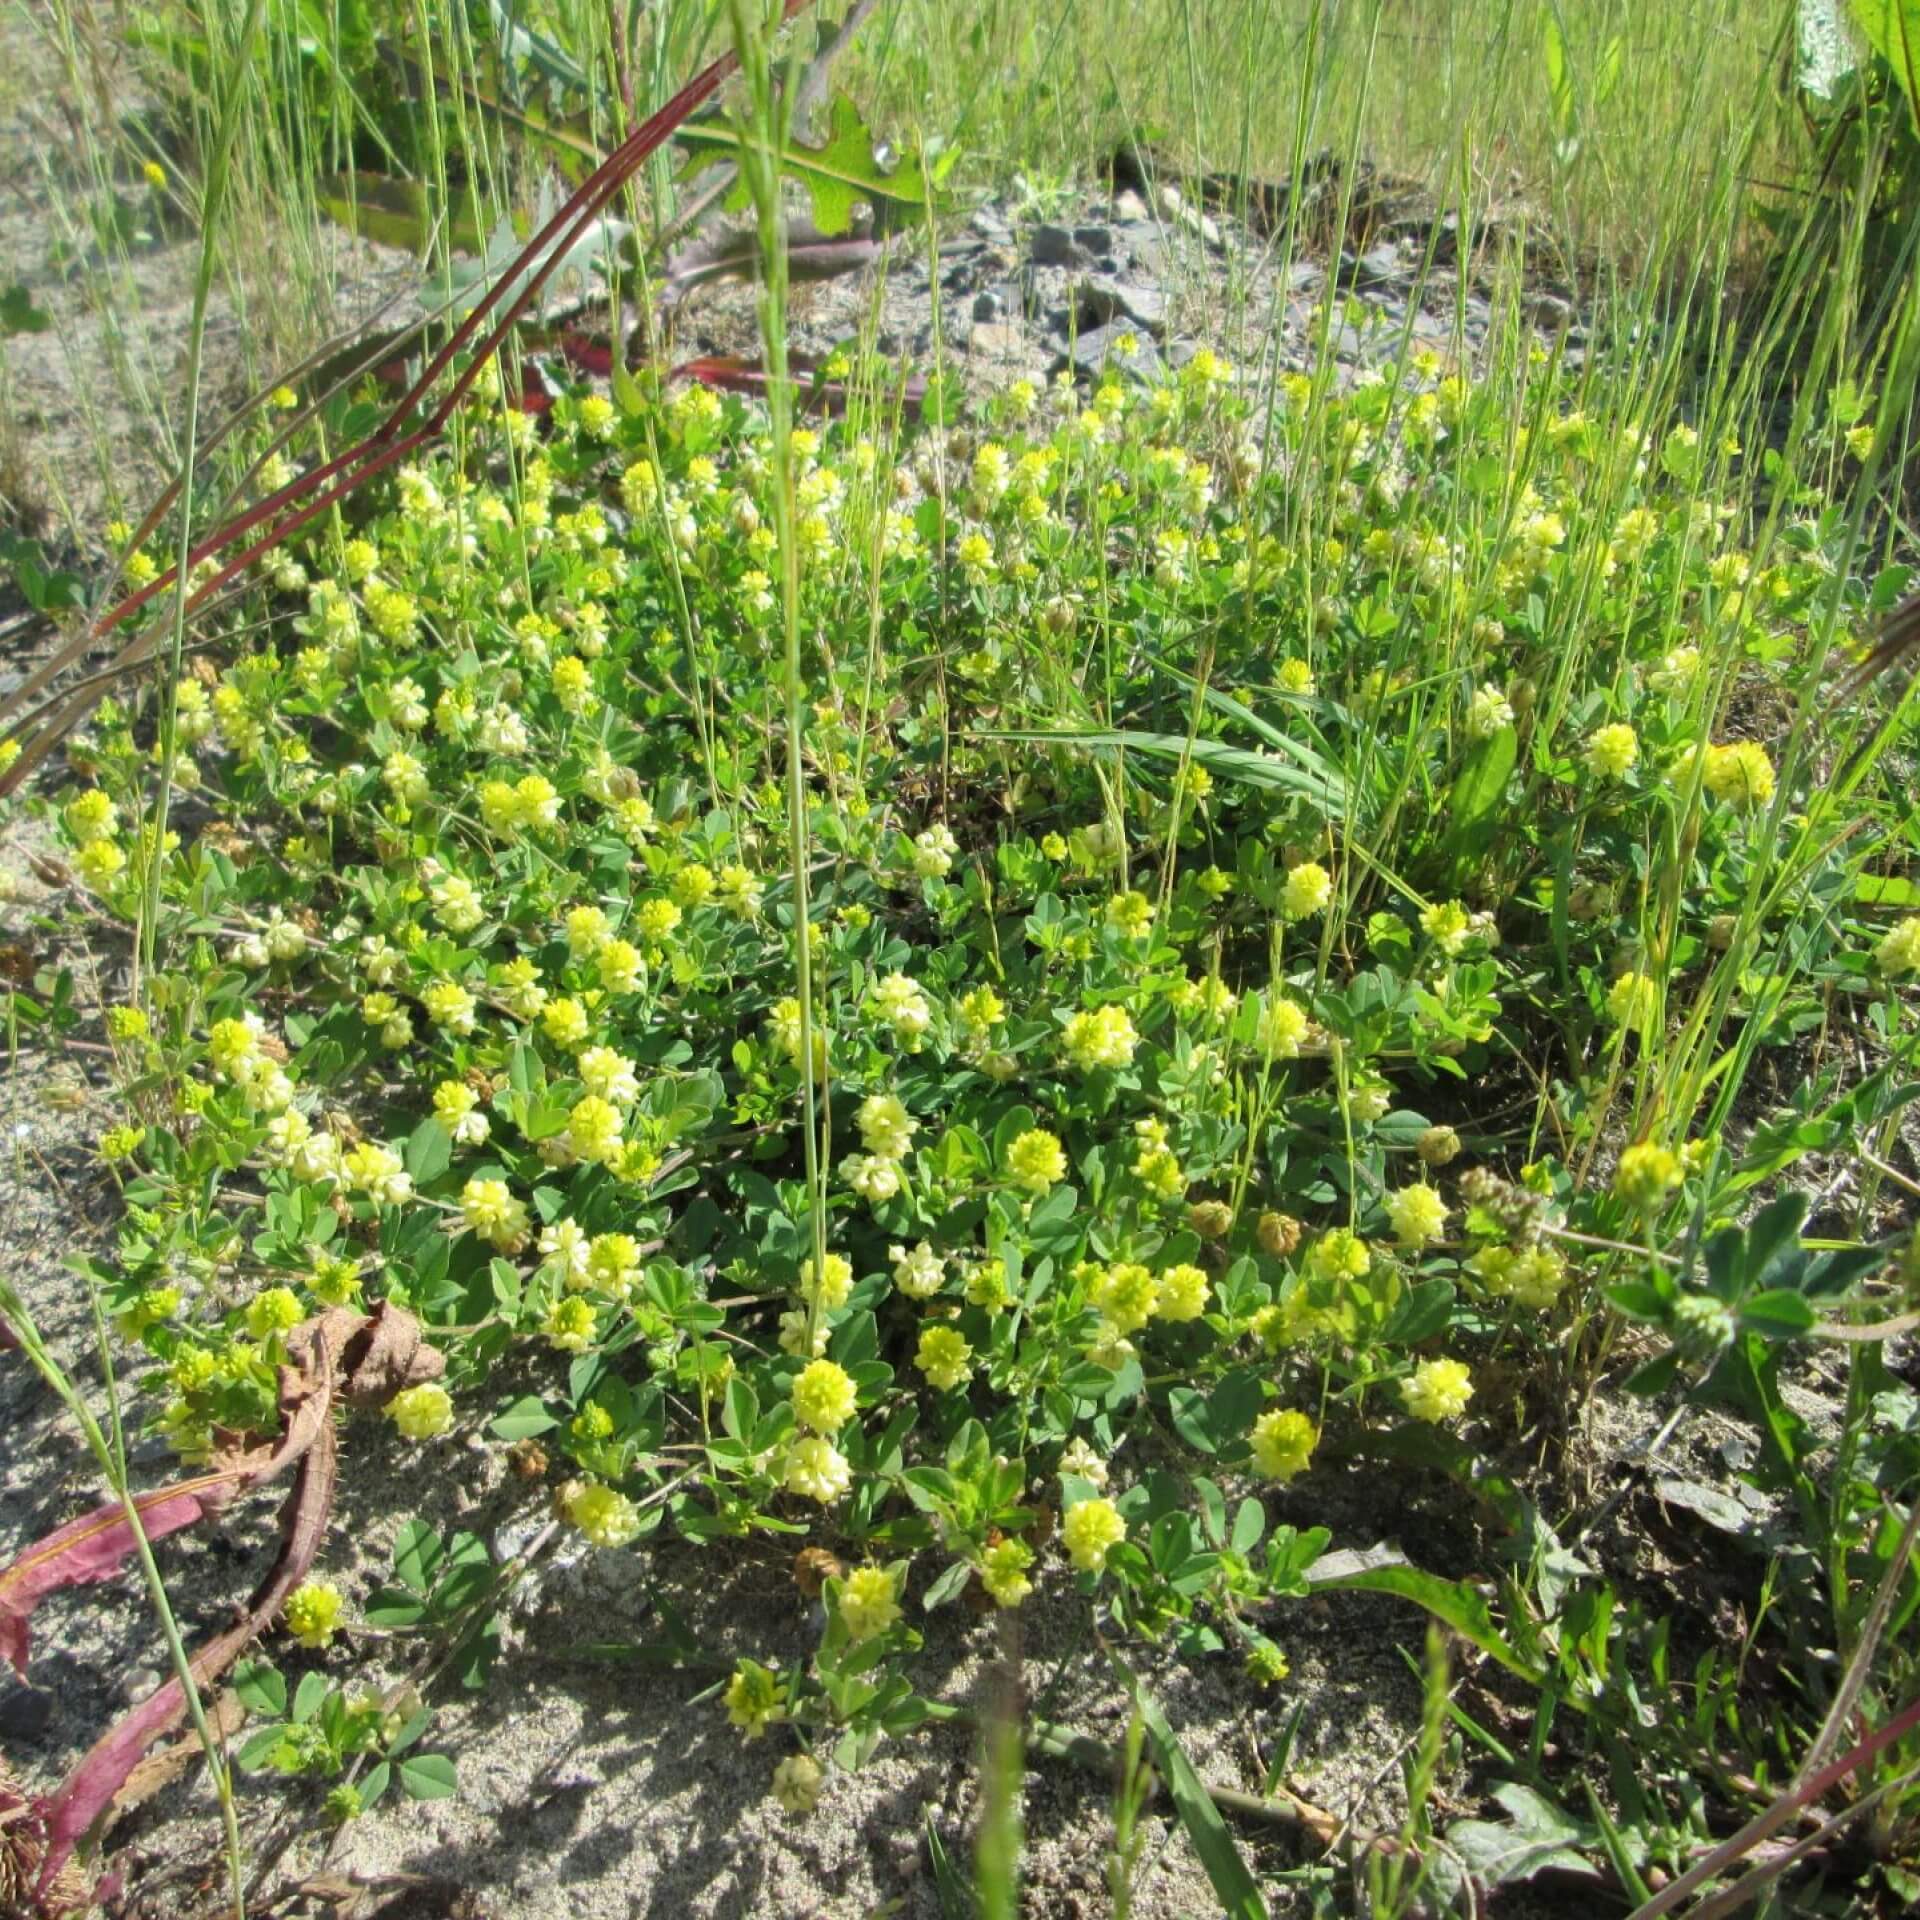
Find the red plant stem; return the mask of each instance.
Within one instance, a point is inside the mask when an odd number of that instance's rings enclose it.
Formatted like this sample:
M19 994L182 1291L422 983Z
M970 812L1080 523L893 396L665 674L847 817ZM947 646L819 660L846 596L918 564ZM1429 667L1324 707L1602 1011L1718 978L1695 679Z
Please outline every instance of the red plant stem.
M189 565L195 565L237 542L272 516L341 475L338 483L274 527L195 591L186 608L190 613L250 563L344 496L438 433L529 304L536 299L574 243L638 168L736 70L737 58L730 50L714 61L622 143L550 219L432 358L374 433L321 466L299 476L189 549ZM387 444L453 359L473 337L505 291L550 247L552 252L526 282L426 423L399 441ZM104 637L174 583L178 569L170 568L111 608L96 625L95 638ZM809 5L811 0L782 0L783 24Z
M1920 1698L1916 1698L1891 1720L1855 1745L1852 1749L1776 1799L1742 1829L1635 1910L1628 1920L1655 1920L1786 1825L1803 1807L1819 1802L1834 1787L1884 1750L1920 1725Z

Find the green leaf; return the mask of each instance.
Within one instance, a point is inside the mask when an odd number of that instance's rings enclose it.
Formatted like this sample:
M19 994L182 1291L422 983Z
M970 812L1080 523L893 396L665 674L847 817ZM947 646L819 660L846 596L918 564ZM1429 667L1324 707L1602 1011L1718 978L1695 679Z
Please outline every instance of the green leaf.
M1598 1830L1574 1820L1532 1788L1517 1783L1505 1783L1494 1790L1493 1797L1509 1816L1507 1823L1473 1820L1455 1823L1447 1832L1448 1843L1459 1853L1476 1881L1488 1888L1527 1880L1544 1871L1573 1874L1593 1884L1604 1878L1583 1856L1583 1850L1599 1845Z
M255 1731L241 1746L235 1756L235 1761L242 1771L253 1772L268 1764L272 1756L281 1746L286 1736L285 1729L278 1724Z
M1483 1595L1465 1582L1453 1582L1403 1563L1367 1564L1351 1570L1341 1570L1345 1556L1332 1556L1307 1573L1307 1585L1315 1592L1345 1590L1383 1593L1413 1601L1514 1674L1537 1685L1545 1682L1546 1673L1523 1658L1497 1629Z
M1381 1328L1378 1338L1383 1345L1417 1345L1439 1332L1446 1326L1454 1302L1454 1287L1449 1280L1436 1278L1419 1283L1403 1294Z
M422 1599L427 1595L447 1554L440 1535L430 1523L417 1518L408 1521L402 1527L393 1548L393 1564L395 1575L405 1587Z
M22 596L36 611L43 613L59 612L82 604L83 582L78 575L62 570L50 570L40 546L28 539L0 531L0 564L11 572Z
M1449 795L1445 849L1456 865L1471 862L1483 851L1496 820L1501 816L1507 788L1517 760L1517 732L1509 723L1480 743L1463 764Z
M384 1628L404 1628L416 1625L426 1618L428 1610L425 1600L408 1594L404 1589L388 1587L376 1590L364 1607L363 1616L369 1625Z
M840 93L832 106L827 143L818 147L792 141L781 157L781 170L804 185L809 195L814 223L828 237L848 232L856 203L864 201L876 207L888 204L924 209L927 205L926 186L918 159L910 155L892 172L883 171L874 160L874 142L852 100ZM708 119L684 124L672 137L691 153L680 180L689 181L719 162L737 160L743 136L726 120ZM724 202L730 211L747 205L748 187L742 177ZM952 159L943 154L941 174Z
M400 1762L398 1770L401 1787L409 1798L422 1801L449 1797L457 1791L457 1776L453 1760L447 1755L428 1753L409 1756Z
M52 326L51 313L35 306L29 289L22 283L15 283L0 291L0 336L43 333Z
M1850 0L1853 16L1875 52L1888 62L1908 102L1909 109L1920 126L1920 0Z
M1268 1909L1218 1809L1157 1704L1142 1682L1116 1657L1115 1662L1144 1725L1155 1764L1167 1784L1176 1809L1225 1914L1233 1920L1267 1920Z
M1216 1442L1211 1427L1207 1396L1194 1388L1174 1387L1169 1394L1169 1415L1174 1428L1190 1445L1203 1454L1212 1455L1216 1450Z
M293 1698L290 1718L297 1724L304 1724L313 1719L329 1691L329 1682L324 1672L312 1671L302 1676Z
M1574 110L1573 84L1564 40L1555 11L1550 5L1540 8L1543 63L1556 133L1564 138L1572 129Z
M945 1569L927 1590L922 1601L924 1611L931 1612L957 1598L965 1588L972 1571L971 1562L959 1559Z
M286 1714L287 1692L285 1678L269 1660L251 1659L236 1667L233 1683L234 1694L251 1713L278 1719Z
M361 170L324 176L317 184L315 203L326 216L356 235L426 258L444 207L441 199L422 183ZM486 251L487 222L477 195L469 191L456 197L449 213L449 243L454 251L477 254Z
M983 732L981 738L1054 744L1089 749L1123 749L1176 760L1186 758L1220 778L1236 780L1251 786L1293 793L1316 801L1331 818L1344 817L1349 799L1344 782L1322 770L1316 772L1271 756L1209 739L1131 730L1061 729Z
M536 1394L522 1397L497 1416L489 1427L495 1437L509 1441L533 1437L551 1430L559 1424L556 1418L547 1411L540 1396Z
M425 1186L447 1170L451 1163L453 1142L450 1133L437 1118L428 1118L420 1123L409 1137L404 1152L404 1167L417 1186Z
M1258 1543L1266 1528L1266 1514L1259 1500L1249 1497L1243 1499L1235 1512L1229 1544L1233 1552L1244 1556L1250 1554Z
M1755 1293L1740 1304L1739 1317L1740 1327L1769 1339L1791 1338L1806 1332L1815 1325L1817 1317L1812 1306L1801 1293L1786 1287Z

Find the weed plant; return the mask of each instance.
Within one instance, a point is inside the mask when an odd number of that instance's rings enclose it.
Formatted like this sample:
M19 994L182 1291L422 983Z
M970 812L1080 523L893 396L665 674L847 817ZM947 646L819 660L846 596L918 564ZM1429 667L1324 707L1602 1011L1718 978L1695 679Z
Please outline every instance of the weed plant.
M565 391L537 424L489 361L440 442L271 552L200 651L99 707L45 816L63 840L75 916L141 958L103 1024L123 1111L97 1144L127 1203L114 1257L80 1266L138 1369L148 1423L191 1468L279 1438L291 1341L328 1312L410 1314L446 1365L385 1401L389 1445L430 1460L459 1434L508 1450L553 1524L505 1566L428 1504L401 1531L391 1586L360 1596L319 1566L285 1604L285 1629L332 1677L241 1669L242 1767L322 1781L328 1819L453 1788L417 1703L361 1699L342 1678L356 1622L422 1635L440 1667L482 1674L511 1588L563 1533L612 1554L665 1529L714 1553L774 1538L823 1612L809 1659L727 1645L711 1710L770 1748L768 1789L799 1815L880 1745L957 1711L922 1688L920 1621L945 1605L1014 1617L1043 1590L1079 1596L1111 1643L1234 1657L1285 1701L1289 1606L1356 1588L1424 1606L1529 1730L1493 1729L1459 1705L1447 1645L1433 1640L1403 1828L1367 1850L1372 1909L1459 1898L1532 1848L1578 1850L1635 1900L1686 1873L1714 1814L1783 1805L1862 1715L1886 1737L1857 1763L1871 1874L1913 1890L1913 1397L1882 1345L1910 1325L1916 1262L1886 1221L1915 1049L1904 985L1920 972L1908 733L1874 709L1823 711L1836 636L1893 601L1905 572L1872 565L1867 515L1911 396L1912 299L1867 343L1789 286L1765 319L1806 377L1787 396L1714 325L1661 334L1632 312L1578 366L1512 323L1477 364L1406 342L1385 368L1287 371L1204 347L1164 374L1124 338L1093 386L1017 382L911 422L904 368L852 340L823 371L837 410L802 413L783 381L775 52L742 8L744 162L762 243L771 407L641 373ZM1591 1550L1615 1498L1581 1484L1581 1426L1598 1390L1625 1386L1668 1414L1713 1397L1752 1420L1783 1540L1744 1645L1676 1649L1672 1622L1616 1587ZM1439 1567L1335 1550L1313 1492L1333 1462L1452 1479L1489 1555ZM1231 1911L1263 1899L1154 1700L1126 1673L1133 1704L1108 1866L1116 1911L1130 1901L1150 1759ZM1009 1708L986 1724L994 1804L978 1874L995 1912L1016 1899L1020 1733ZM352 439L365 403L345 394L282 447L243 446L261 496ZM1428 1802L1460 1738L1497 1772L1508 1819L1437 1830ZM1840 1440L1816 1445L1781 1379L1840 1353ZM23 1033L55 1042L77 1018L57 980L12 1000ZM1789 1184L1811 1155L1866 1170L1852 1209ZM271 123L229 91L236 169ZM1722 284L1736 218L1724 221L1692 288ZM174 554L129 551L136 587Z

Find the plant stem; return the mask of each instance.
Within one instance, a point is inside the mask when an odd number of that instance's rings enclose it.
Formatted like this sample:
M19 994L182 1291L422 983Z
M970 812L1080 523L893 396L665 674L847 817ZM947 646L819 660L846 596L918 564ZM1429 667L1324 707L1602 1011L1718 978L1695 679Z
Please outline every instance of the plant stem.
M230 1773L222 1741L209 1720L187 1651L130 1484L103 1319L96 1288L89 1291L108 1387L113 1436L110 1441L43 1338L24 1300L12 1286L0 1281L0 1308L31 1362L74 1419L121 1506L152 1605L182 1690L189 1719L204 1751L222 1817L234 1920L245 1920L244 1864Z

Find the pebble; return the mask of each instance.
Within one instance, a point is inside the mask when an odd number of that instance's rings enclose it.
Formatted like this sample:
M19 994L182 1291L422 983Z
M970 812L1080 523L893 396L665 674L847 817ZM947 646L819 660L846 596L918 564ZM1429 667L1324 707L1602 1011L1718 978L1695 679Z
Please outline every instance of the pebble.
M1044 224L1034 228L1029 238L1028 249L1030 259L1036 266L1085 267L1092 265L1092 256L1080 244L1071 230L1060 225Z
M1027 351L1031 343L1026 329L1018 325L1004 322L983 322L973 326L966 345L972 355L1002 358L1019 357Z
M1169 183L1163 183L1157 191L1161 209L1166 216L1195 233L1210 247L1219 247L1222 243L1221 228L1210 216L1188 204L1178 189Z
M1352 263L1351 274L1354 285L1363 288L1376 288L1398 284L1404 276L1405 266L1398 245L1389 242L1376 245ZM1349 256L1342 256L1344 265Z
M1056 371L1070 367L1092 379L1108 371L1123 371L1137 379L1150 379L1160 371L1161 359L1151 342L1140 337L1133 327L1122 321L1081 331L1073 340L1068 350L1055 364ZM1130 332L1134 334L1139 349L1130 358L1119 353L1119 341Z
M52 1719L53 1697L51 1693L27 1686L10 1687L0 1699L0 1740L37 1743L45 1733Z
M1128 320L1160 337L1165 334L1169 307L1166 296L1156 288L1133 281L1103 278L1082 280L1075 292L1075 303L1081 326L1103 326L1118 320Z

